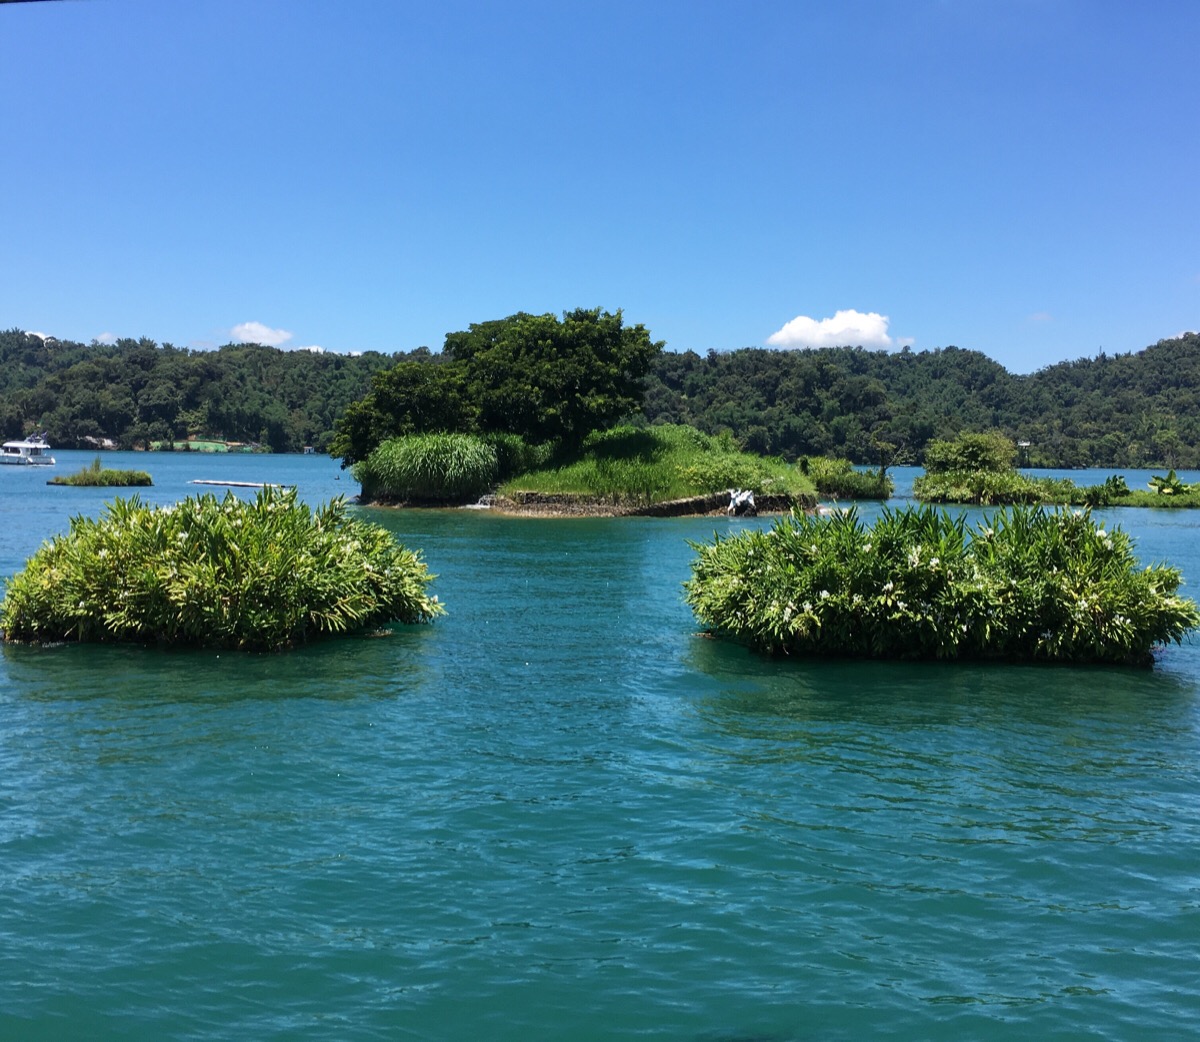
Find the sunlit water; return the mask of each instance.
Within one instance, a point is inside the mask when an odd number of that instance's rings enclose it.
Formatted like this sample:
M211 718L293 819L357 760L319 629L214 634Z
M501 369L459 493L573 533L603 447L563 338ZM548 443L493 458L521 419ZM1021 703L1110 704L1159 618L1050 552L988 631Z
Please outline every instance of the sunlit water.
M770 661L702 638L680 595L695 541L743 523L705 520L514 520L471 511L364 512L425 553L450 614L434 624L269 656L87 647L5 648L0 663L0 1039L447 1039L912 1040L1177 1039L1200 1035L1200 645L1168 649L1152 671ZM357 487L326 458L117 456L155 475L145 498L166 503L199 491L189 478L293 482L311 503ZM0 571L8 575L73 513L95 513L112 492L46 488L44 473L0 471ZM1133 532L1144 558L1173 561L1200 587L1200 515L1126 510L1101 515ZM89 462L88 454L59 453L61 474Z

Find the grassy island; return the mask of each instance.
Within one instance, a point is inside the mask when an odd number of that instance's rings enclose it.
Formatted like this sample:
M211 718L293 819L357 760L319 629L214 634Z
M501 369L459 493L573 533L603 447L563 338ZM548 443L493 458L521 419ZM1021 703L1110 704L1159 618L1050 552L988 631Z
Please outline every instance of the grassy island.
M589 435L578 454L513 477L499 488L500 496L512 500L519 496L564 497L616 508L649 508L656 504L706 498L733 489L752 490L760 502L775 503L783 507L816 505L815 486L799 469L780 459L759 456L738 450L730 437L713 437L684 425L664 425L650 428L619 427Z
M1128 534L1098 526L1087 511L1049 511L1037 506L1000 511L969 529L966 518L924 507L885 512L873 526L863 526L854 511L827 517L794 516L779 520L773 528L697 545L686 597L700 621L712 630L769 653L877 658L973 659L1150 665L1153 647L1180 639L1200 623L1196 603L1177 595L1181 574L1169 566L1138 567Z
M787 509L816 504L814 484L800 469L777 458L766 458L739 451L729 437L712 437L687 426L667 425L650 428L619 427L590 434L577 449L531 446L515 435L417 434L386 440L352 470L362 484L364 501L421 505L451 505L472 502L494 490L498 505L516 510L563 507L562 512L616 513L669 512L664 505L673 504L679 512L701 513L727 505L730 488L753 490L762 509Z
M1014 465L1016 446L1002 434L994 433L965 433L950 441L932 441L927 449L925 463L926 473L914 481L913 492L915 498L924 503L992 506L1019 504L1102 507L1119 506L1165 508L1200 508L1200 486L1186 484L1178 479L1173 469L1165 475L1153 475L1146 490L1130 489L1123 476L1115 475L1097 485L1081 486L1066 478L1031 477L1018 471Z
M165 508L144 504L136 498L113 501L99 519L73 517L69 532L45 543L8 583L0 613L5 640L155 643L159 645L274 650L326 636L358 631L396 621L407 623L428 621L444 610L425 590L432 578L417 554L399 545L385 529L353 518L340 498L314 511L297 501L295 491L263 488L251 503L227 494L222 501L208 493Z
M98 455L90 465L73 474L64 476L57 475L46 483L52 485L79 487L150 487L153 483L150 475L146 471L109 469L104 467Z

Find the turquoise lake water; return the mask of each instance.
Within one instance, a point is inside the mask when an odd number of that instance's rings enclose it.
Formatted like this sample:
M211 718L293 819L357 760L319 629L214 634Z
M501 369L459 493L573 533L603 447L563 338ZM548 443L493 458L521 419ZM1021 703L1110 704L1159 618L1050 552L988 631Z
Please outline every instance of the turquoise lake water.
M702 638L680 594L695 541L765 520L510 520L480 511L363 511L425 554L450 614L432 624L270 656L87 647L5 647L0 658L0 1039L603 1040L1139 1040L1200 1037L1200 643L1166 649L1153 671L775 661ZM148 468L157 482L142 498L165 503L199 492L190 479L293 482L310 503L358 489L328 458L116 454L112 465ZM47 488L44 472L0 471L0 574L9 575L74 513L96 513L113 491ZM1100 511L1135 535L1143 559L1176 563L1200 596L1200 512ZM56 472L77 470L91 455L64 452Z

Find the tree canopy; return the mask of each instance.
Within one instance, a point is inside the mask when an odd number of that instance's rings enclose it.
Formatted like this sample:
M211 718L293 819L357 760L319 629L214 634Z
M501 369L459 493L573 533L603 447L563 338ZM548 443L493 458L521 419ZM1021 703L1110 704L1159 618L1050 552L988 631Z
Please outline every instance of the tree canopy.
M852 347L791 351L751 348L721 353L663 352L644 329L598 309L539 316L521 313L447 335L445 349L351 356L231 344L214 351L185 350L145 339L86 345L18 331L0 332L0 433L6 438L45 429L54 445L85 447L104 437L125 448L194 434L264 444L280 452L312 445L352 463L387 438L409 433L516 431L531 438L574 441L627 416L650 424L685 423L713 435L727 430L745 449L787 457L832 455L875 466L923 461L930 441L951 439L964 431L998 431L1020 447L1021 465L1200 468L1200 335L1188 333L1136 352L1061 362L1029 375L1014 375L981 353L957 348L887 353Z
M643 409L647 422L689 423L710 434L725 429L750 448L789 457L832 454L861 463L922 462L929 441L950 439L964 431L999 431L1019 446L1022 465L1041 466L1200 467L1200 334L1189 333L1154 344L1142 351L1061 362L1026 376L1014 374L979 352L950 347L927 351L879 352L850 347L789 351L748 348L732 352L666 353L657 360L647 386Z
M553 314L533 315L521 312L502 319L473 324L466 330L447 334L440 359L434 362L404 362L373 377L370 393L350 407L338 425L331 452L347 465L364 458L385 439L411 433L455 432L516 434L532 442L556 441L575 447L589 434L639 411L645 380L662 348L641 324L626 326L620 309L613 314L597 308L564 312L561 319Z
M367 392L372 374L395 365L399 358L410 357L368 352L358 355L283 350L255 344L230 344L216 350L187 350L143 338L88 345L12 330L0 333L0 432L6 440L34 430L46 431L52 444L62 447L90 447L104 438L125 449L197 435L231 441L256 442L277 451L299 451L308 444L324 452L332 438L334 425L347 407Z

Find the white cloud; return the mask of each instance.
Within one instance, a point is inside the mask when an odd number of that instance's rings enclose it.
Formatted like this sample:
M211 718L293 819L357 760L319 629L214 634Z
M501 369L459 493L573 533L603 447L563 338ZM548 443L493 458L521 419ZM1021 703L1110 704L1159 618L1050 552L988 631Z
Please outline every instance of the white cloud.
M292 338L293 333L280 329L273 329L257 321L250 321L234 326L230 333L235 342L254 343L277 347L282 345Z
M913 343L912 338L893 338L888 333L889 317L876 313L862 313L852 309L837 311L833 317L818 320L807 316L797 316L768 338L766 343L772 346L787 348L815 348L841 346L859 346L872 349L884 349L907 346Z
M94 338L97 343L108 345L115 344L118 338L112 332L103 332Z
M305 351L317 354L325 353L325 348L318 345L309 345L305 346L298 346L290 350Z
M36 336L45 341L49 339L55 339L49 335L42 332L33 330L28 330L29 335Z

